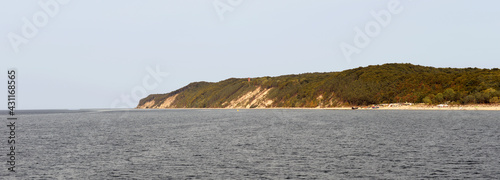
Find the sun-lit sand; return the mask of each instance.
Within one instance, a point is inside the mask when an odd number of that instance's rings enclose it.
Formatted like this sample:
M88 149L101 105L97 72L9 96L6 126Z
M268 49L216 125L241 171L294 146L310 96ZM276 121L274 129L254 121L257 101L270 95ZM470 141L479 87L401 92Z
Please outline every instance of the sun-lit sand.
M417 105L407 106L391 107L387 107L371 108L374 106L362 106L357 108L360 108L356 110L489 110L493 111L500 110L500 104L492 105L488 105L478 104L476 105L450 105L447 107L439 107L436 105ZM301 108L303 107L295 108L281 108L277 107L279 108L251 108L254 109L302 109L335 110L350 110L353 108L351 107L344 107L314 108ZM236 107L232 108L164 108L167 109L238 109L236 110L243 109L251 109L249 108Z
M500 106L499 104L495 105L489 105L477 104L475 105L450 105L447 107L439 107L435 105L416 105L410 106L390 107L381 107L373 109L372 107L359 107L359 110L411 110L500 110ZM347 109L345 108L331 108L334 109Z

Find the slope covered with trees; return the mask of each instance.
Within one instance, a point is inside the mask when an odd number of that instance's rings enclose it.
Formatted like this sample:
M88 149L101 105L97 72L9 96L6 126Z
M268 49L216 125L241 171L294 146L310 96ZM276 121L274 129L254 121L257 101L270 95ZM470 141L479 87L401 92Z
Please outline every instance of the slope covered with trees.
M234 78L215 83L203 82L192 83L178 90L165 94L153 94L141 100L138 106L140 108L159 108L169 99L169 104L163 108L215 108L238 107L328 107L362 105L402 102L437 104L444 103L461 104L500 103L500 69L456 68L437 68L406 64L385 64L352 69L340 72L322 73L308 73L297 75L288 75L276 77L267 77L253 78L250 82L245 78L240 79Z

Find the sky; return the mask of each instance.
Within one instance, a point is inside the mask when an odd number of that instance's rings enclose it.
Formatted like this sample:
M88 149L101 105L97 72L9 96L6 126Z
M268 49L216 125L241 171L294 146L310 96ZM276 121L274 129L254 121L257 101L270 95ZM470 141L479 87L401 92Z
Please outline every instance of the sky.
M375 1L361 0L150 0L146 1L130 0L87 0L83 1L65 0L36 0L32 1L4 1L0 7L0 68L3 72L0 88L7 92L7 70L13 68L17 69L17 109L76 109L99 108L134 108L140 99L150 94L168 93L196 81L216 82L233 77L239 78L286 75L313 72L331 72L371 65L390 63L409 63L427 66L464 68L465 67L498 68L500 58L500 1L440 0L379 0ZM0 102L0 109L7 109L7 93Z

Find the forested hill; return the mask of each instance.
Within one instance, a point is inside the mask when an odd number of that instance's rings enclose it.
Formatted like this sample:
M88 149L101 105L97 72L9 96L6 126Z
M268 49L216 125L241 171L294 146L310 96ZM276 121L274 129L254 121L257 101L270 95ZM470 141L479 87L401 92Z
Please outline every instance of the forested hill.
M341 72L321 73L308 73L297 75L288 75L276 77L268 77L252 78L250 81L246 78L239 79L233 78L215 83L203 82L195 82L175 91L165 94L153 94L141 100L136 108L253 108L258 107L262 108L269 107L330 107L364 105L385 103L404 102L436 104L444 103L455 104L500 103L500 69L489 69L467 68L463 69L453 68L437 68L405 64L385 64L346 70Z

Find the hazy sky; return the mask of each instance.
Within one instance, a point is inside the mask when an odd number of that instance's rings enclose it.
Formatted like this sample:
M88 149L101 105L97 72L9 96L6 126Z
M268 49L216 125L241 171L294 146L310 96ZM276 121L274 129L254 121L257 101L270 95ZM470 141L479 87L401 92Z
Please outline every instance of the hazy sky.
M60 109L134 107L140 98L152 93L165 93L175 90L195 81L208 81L215 82L232 77L241 78L317 72L340 71L356 67L396 62L439 67L471 67L490 68L499 67L500 53L500 1L443 0L399 1L382 0L378 1L358 0L146 0L94 0L76 1L36 0L32 1L3 1L0 7L0 40L1 82L6 82L7 69L13 67L19 70L18 104L20 109ZM1 109L6 109L7 94L2 98ZM7 83L3 83L0 88L7 92Z

